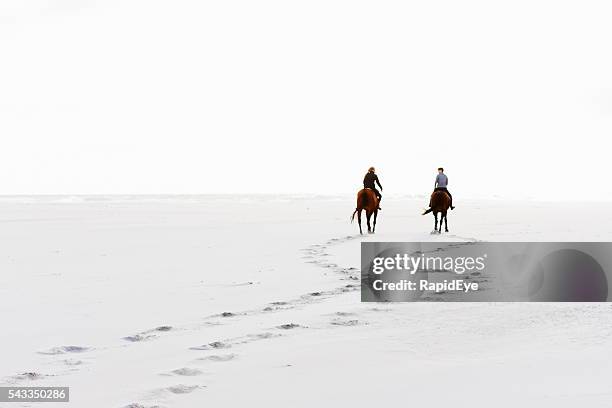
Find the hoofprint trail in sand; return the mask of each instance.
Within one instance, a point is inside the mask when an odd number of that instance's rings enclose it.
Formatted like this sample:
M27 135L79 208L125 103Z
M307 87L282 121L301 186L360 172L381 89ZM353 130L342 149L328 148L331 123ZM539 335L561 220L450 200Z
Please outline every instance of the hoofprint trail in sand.
M423 199L384 200L376 235L357 235L357 226L347 223L354 206L350 197L222 196L216 197L127 197L61 198L0 201L3 244L1 299L3 361L1 374L3 385L71 386L71 406L104 407L189 407L212 403L218 406L311 406L315 404L351 406L392 403L400 398L437 406L468 401L470 406L516 406L527 402L541 406L606 406L612 395L607 379L612 372L612 360L607 352L612 342L612 308L607 304L446 304L442 303L362 304L359 300L359 242L364 241L610 241L612 219L605 211L608 204L481 201L465 202L449 215L449 234L430 235L434 217L420 215ZM594 223L593 212L601 215Z

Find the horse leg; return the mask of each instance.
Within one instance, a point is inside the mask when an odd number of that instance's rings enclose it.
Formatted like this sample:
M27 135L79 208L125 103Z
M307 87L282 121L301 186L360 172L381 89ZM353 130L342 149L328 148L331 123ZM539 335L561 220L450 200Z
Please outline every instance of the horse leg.
M363 235L362 229L361 216L361 209L359 209L358 212L358 222L359 226L360 234Z
M449 232L448 227L447 213L444 214L445 226L445 232Z
M438 232L441 233L442 229L442 226L444 218L444 212L441 212L440 219L439 228Z
M368 229L368 233L372 233L370 221L372 213L373 212L367 211L366 212L367 223Z
M377 214L378 210L375 210L374 212L373 229L373 233L375 233L376 224L377 218Z
M434 212L435 222L434 231L437 231L438 227L438 213L436 212Z

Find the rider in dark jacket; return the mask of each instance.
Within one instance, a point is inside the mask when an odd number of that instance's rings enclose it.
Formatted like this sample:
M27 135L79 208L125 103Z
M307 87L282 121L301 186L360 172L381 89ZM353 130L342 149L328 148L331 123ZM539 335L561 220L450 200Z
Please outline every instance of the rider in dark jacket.
M376 188L375 183L379 186L382 192L383 188L379 181L378 177L375 173L375 167L370 167L367 174L365 176L363 182L364 188L368 188L373 190L377 197L380 205L380 203L382 196L380 192ZM379 205L379 210L381 209Z

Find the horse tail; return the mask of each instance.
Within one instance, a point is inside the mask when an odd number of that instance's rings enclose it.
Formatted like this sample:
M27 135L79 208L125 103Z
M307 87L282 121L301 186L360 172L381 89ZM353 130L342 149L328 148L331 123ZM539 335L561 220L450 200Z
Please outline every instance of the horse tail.
M427 209L422 215L425 215L433 211L433 209L431 208Z
M359 210L364 208L367 204L367 194L365 194L365 189L358 191L357 198L357 206L350 219L352 224L354 220L356 214Z

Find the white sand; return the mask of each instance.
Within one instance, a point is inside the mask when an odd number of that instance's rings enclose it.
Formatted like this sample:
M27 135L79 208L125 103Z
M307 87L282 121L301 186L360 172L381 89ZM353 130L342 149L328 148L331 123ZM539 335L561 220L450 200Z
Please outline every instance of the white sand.
M456 200L459 208L449 215L450 234L432 237L433 217L418 215L425 200L385 197L376 235L360 237L348 220L354 206L353 197L240 197L5 198L0 201L0 251L1 381L6 384L71 386L71 407L128 407L265 406L269 407L356 406L424 404L481 407L502 406L607 407L612 399L610 347L612 343L612 306L608 304L361 304L359 300L359 241L364 240L393 241L453 240L530 241L611 241L612 234L609 204L479 201ZM31 406L10 403L0 407Z

